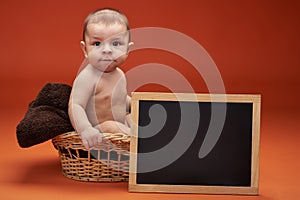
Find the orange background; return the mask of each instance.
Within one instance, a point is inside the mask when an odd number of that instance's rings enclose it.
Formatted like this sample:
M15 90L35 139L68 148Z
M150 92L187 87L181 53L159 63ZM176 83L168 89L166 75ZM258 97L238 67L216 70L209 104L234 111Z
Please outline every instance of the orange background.
M299 131L300 98L299 89L300 81L298 77L300 72L300 1L296 0L185 0L139 0L91 0L87 1L81 0L26 0L2 0L0 3L1 47L0 89L1 93L0 104L1 145L0 174L0 199L54 199L81 199L85 197L111 199L158 199L200 199L293 199L299 195L299 144L300 140ZM227 93L257 93L262 94L260 196L256 197L211 195L135 194L127 193L127 183L108 184L98 183L83 183L69 180L61 175L57 154L49 142L26 149L19 149L15 135L15 127L25 114L29 102L33 100L43 85L48 82L57 82L71 84L83 59L83 55L79 45L82 35L82 25L85 18L91 11L102 7L112 7L120 10L128 16L131 28L148 27L163 27L178 31L192 38L204 47L214 60L222 76ZM190 82L196 92L208 92L200 76L196 76L191 66L185 60L171 53L153 50L133 51L122 68L125 72L144 63L161 63L179 70ZM140 88L141 91L166 91L162 86L148 85Z

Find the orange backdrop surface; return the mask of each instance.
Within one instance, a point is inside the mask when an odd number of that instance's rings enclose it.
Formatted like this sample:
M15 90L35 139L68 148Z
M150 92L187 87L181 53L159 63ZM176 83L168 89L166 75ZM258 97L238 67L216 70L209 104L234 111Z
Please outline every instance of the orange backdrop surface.
M132 29L144 27L163 27L183 33L203 46L217 65L227 93L253 93L262 95L262 134L263 142L267 141L266 137L276 137L271 133L276 130L283 130L275 134L277 139L272 140L275 146L280 140L281 135L289 136L296 146L299 141L298 132L298 123L300 111L299 79L300 67L300 0L189 0L87 0L29 0L25 1L17 0L1 0L0 4L1 46L0 91L1 127L5 130L1 134L2 149L8 148L12 152L11 157L7 156L8 160L16 159L21 155L26 155L33 159L41 156L35 148L40 148L44 151L48 146L33 147L31 151L18 148L15 136L15 126L22 118L30 101L34 99L41 87L48 82L55 82L71 84L84 58L79 45L82 35L82 28L85 17L93 10L103 7L112 7L120 10L127 15ZM200 74L196 74L194 67L183 58L170 52L152 49L145 49L131 52L128 59L121 68L126 72L140 65L147 63L161 63L177 70L188 80L196 92L207 94L208 90ZM140 86L139 91L168 91L165 87L156 84ZM273 155L274 145L262 143L265 152L261 159L266 159ZM299 155L299 149L294 146L290 151L294 154ZM262 165L267 173L266 167L273 168L265 160ZM300 178L298 172L292 172L291 178L296 177ZM45 155L54 155L50 149ZM264 179L263 184L273 181ZM280 118L285 119L288 123L284 124ZM24 194L30 195L30 189L28 193L24 190ZM290 157L293 162L298 158ZM11 188L7 191L14 192L15 190ZM286 141L285 146L292 145ZM296 163L292 169L300 164ZM289 189L284 190L287 194ZM7 182L2 181L2 185Z

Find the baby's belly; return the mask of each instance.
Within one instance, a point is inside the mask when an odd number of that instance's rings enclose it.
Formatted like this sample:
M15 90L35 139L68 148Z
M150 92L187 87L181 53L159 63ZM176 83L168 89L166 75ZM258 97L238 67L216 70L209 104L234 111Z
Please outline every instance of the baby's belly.
M115 105L110 108L107 108L110 106L102 105L96 106L96 112L97 120L101 123L105 121L111 121L109 120L116 121L117 121L121 123L125 123L126 111L126 105L122 105L118 104L120 105ZM100 102L99 104L101 104Z
M121 123L125 123L126 113L126 97L111 100L111 97L107 97L103 98L102 96L96 96L94 100L95 101L89 102L92 104L88 106L91 113L89 117L89 119L93 126L95 126L102 123L106 121L117 121Z

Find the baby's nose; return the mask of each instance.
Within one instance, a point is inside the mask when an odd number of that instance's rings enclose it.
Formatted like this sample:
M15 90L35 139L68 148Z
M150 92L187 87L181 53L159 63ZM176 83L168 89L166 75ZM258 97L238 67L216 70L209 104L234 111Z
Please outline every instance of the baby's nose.
M112 51L112 50L109 44L105 43L107 44L104 43L102 50L102 53L106 53L105 54L113 52Z

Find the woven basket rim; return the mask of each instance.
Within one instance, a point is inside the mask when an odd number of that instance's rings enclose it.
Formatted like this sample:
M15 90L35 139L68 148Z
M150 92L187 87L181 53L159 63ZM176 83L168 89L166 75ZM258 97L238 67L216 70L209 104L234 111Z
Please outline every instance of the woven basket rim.
M88 151L91 150L96 150L104 146L112 145L112 144L125 148L126 146L127 150L129 150L130 142L130 136L126 134L122 133L103 133L103 141L100 147L95 147L88 149L83 145L81 138L77 132L75 131L71 131L59 135L53 138L52 141L54 145L58 145L62 143L63 143L63 146L67 147L67 148L71 146L74 148L76 148Z

